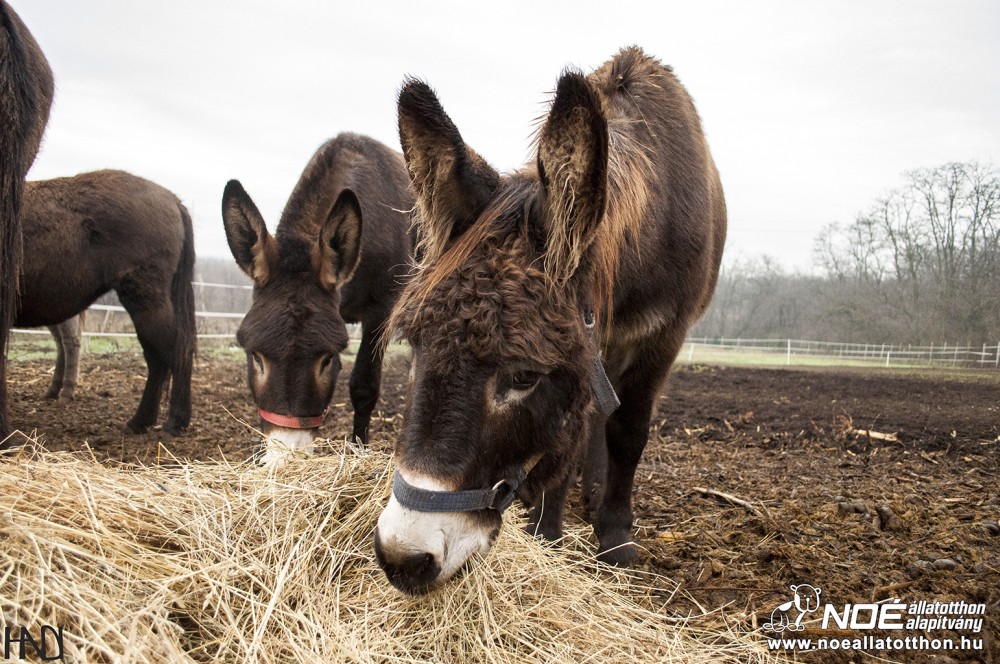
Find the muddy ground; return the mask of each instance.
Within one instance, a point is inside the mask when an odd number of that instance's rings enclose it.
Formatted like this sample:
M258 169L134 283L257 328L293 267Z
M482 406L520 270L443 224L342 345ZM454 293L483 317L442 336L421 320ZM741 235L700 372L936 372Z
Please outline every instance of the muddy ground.
M969 373L894 373L881 370L789 370L683 365L671 375L654 417L649 446L637 475L636 510L637 539L643 548L639 570L661 574L667 579L640 578L655 587L651 600L659 609L678 615L709 613L703 620L758 626L768 622L773 608L791 598L790 584L810 584L822 589L822 601L838 605L899 598L904 602L961 601L986 604L986 623L981 632L937 630L904 632L908 636L958 640L962 636L985 639L985 651L881 653L881 658L832 652L801 657L810 661L1000 661L1000 489L1000 375ZM257 422L245 383L245 364L237 354L202 352L194 375L195 418L189 434L177 439L158 432L135 436L123 432L144 383L144 367L138 354L85 355L76 401L65 403L42 399L50 377L51 360L11 361L12 424L37 435L48 449L91 450L100 459L153 462L166 451L183 458L245 457L257 438L243 422ZM408 358L399 354L387 363L383 395L372 433L374 447L388 446L399 424ZM344 373L334 401L341 404L322 429L327 438L344 438L352 427ZM875 632L826 632L813 619L799 636L859 636Z

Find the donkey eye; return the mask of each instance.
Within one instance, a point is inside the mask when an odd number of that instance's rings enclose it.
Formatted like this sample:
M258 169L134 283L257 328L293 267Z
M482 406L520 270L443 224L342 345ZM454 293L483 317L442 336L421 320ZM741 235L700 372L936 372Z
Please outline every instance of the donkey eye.
M321 360L319 367L320 371L324 372L329 369L333 362L334 356L332 355L325 355Z
M512 389L524 391L530 389L536 385L541 376L541 373L530 371L519 371L511 374L511 387Z
M255 369L259 373L264 373L264 365L262 357L256 353L252 353L252 357Z

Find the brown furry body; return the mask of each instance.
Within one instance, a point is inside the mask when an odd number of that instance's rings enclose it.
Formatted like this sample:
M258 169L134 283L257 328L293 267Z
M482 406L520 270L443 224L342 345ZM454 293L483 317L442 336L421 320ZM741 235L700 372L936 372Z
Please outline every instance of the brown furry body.
M634 472L646 443L652 406L689 327L707 307L716 283L725 236L726 214L721 185L691 100L669 68L632 47L588 76L570 72L561 77L549 116L538 132L538 160L517 173L502 177L469 149L427 85L411 80L400 93L400 135L418 198L418 223L426 255L422 268L403 295L392 320L394 329L413 344L415 365L397 457L400 469L412 477L428 477L451 490L488 487L541 454L520 494L531 509L532 528L549 538L560 537L563 500L578 461L584 464L586 501L605 561L626 565L633 559L631 496ZM583 323L585 311L597 312L604 365L622 403L605 423L595 411L589 377L594 350ZM411 563L405 559L382 561L391 576ZM429 564L422 565L420 581L407 590L426 588Z
M16 319L19 326L56 325L78 314L106 292L114 290L133 321L149 369L146 385L136 413L127 425L138 433L155 424L163 387L172 374L169 414L163 428L175 436L190 424L191 413L190 384L196 337L192 278L195 259L191 218L177 196L152 182L121 171L106 170L26 184L23 209L24 259L22 267L22 296Z
M22 252L20 222L24 180L38 150L48 118L54 88L52 72L40 48L16 13L4 1L0 0L0 446L9 432L7 417L6 357L7 339L15 311L18 293L18 277Z

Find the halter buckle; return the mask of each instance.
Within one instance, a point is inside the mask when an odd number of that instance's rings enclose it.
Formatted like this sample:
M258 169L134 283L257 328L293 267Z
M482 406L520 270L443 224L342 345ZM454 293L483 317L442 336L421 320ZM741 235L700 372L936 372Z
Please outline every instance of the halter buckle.
M498 481L490 490L495 494L488 509L493 509L502 514L513 502L516 496L516 486L506 479Z

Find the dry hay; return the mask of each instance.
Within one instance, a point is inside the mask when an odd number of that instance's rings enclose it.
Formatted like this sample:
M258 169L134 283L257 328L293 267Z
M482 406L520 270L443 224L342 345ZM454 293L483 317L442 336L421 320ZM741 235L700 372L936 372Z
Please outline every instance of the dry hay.
M508 523L494 550L444 589L416 599L393 590L374 563L371 543L375 521L390 492L390 457L380 453L344 450L268 472L244 464L190 463L137 468L103 465L84 455L38 451L2 463L0 477L0 618L6 625L63 627L66 661L177 662L434 661L445 662L766 661L771 657L749 637L714 633L679 623L653 610L625 574L596 568L579 542L552 551Z

